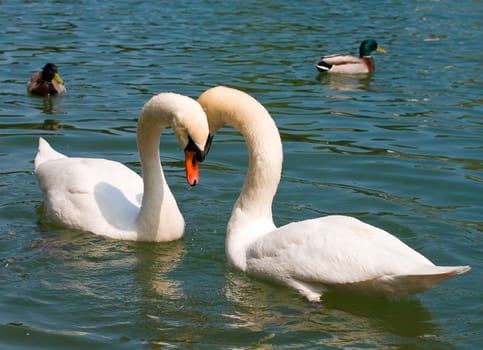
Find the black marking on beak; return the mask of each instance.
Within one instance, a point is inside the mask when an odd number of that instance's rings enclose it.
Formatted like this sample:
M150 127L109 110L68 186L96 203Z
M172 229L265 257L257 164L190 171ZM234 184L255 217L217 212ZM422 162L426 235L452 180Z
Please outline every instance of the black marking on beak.
M210 134L209 135L205 144L204 149L204 155L203 159L207 156L210 150L213 138L214 138L214 135Z
M199 162L203 162L210 148L213 137L213 135L209 135L206 142L204 149L204 151L200 150L198 146L197 146L189 135L188 134L188 139L189 141L185 149L186 150L196 151L196 160Z

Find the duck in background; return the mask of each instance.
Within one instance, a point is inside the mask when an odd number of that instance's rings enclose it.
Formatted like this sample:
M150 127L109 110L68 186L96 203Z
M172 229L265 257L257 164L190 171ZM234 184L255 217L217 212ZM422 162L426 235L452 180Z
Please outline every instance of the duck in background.
M44 66L42 70L35 73L30 80L27 85L27 89L30 94L41 96L51 96L60 95L66 92L66 87L65 89L64 83L60 76L58 72L58 68L54 63L49 63Z
M322 57L316 65L316 68L321 72L352 74L365 74L374 72L375 67L374 60L371 55L372 50L377 52L386 53L386 51L379 46L375 40L365 40L360 44L359 51L359 58L351 55L337 54Z

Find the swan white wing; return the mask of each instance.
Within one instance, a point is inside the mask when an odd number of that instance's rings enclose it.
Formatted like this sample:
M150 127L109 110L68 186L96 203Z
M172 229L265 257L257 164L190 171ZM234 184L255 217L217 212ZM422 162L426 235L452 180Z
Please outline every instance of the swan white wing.
M36 175L46 203L47 214L53 222L61 225L105 235L112 236L112 232L116 230L131 230L142 200L143 186L142 180L139 175L120 163L104 159L78 158L61 158L40 164L36 170Z
M424 273L428 267L430 271L434 265L425 257L412 249L398 239L383 230L362 222L354 218L342 216L329 216L321 218L288 224L272 232L254 243L249 249L247 259L249 270L258 275L269 274L278 275L289 279L293 278L302 281L323 283L328 285L354 283L371 280L388 276Z
M470 270L470 266L436 266L426 258L395 237L383 230L350 217L342 216L330 216L288 224L272 232L253 243L247 252L247 272L260 277L286 284L298 290L310 300L317 301L324 291L331 288L342 288L372 294L381 294L391 297L403 297L424 291L453 276Z

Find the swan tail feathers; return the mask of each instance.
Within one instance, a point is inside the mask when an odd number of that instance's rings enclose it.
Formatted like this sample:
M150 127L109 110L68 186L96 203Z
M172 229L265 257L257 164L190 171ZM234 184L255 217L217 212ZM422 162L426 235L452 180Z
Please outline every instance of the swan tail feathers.
M38 151L34 161L34 166L36 170L42 163L53 160L64 158L66 158L66 156L54 150L44 138L40 137L39 140Z
M424 272L406 275L388 276L386 281L392 286L388 289L392 290L390 294L397 296L407 296L420 293L430 289L439 284L451 278L451 277L465 273L472 268L469 266L434 266L431 272Z

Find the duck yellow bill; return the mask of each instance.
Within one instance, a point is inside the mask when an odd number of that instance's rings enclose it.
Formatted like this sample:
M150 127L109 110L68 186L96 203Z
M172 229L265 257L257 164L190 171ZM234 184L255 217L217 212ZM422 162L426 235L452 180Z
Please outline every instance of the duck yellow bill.
M55 81L61 84L63 84L63 81L58 73L55 73L54 78Z
M188 183L190 186L194 186L198 184L199 182L199 169L198 164L197 155L195 150L186 150L184 151L185 155L185 160L186 176Z
M377 52L383 53L387 53L382 47L378 46L376 49Z

